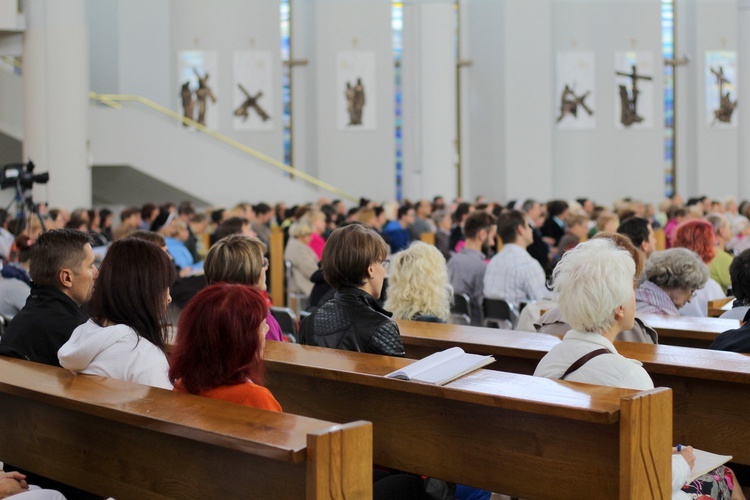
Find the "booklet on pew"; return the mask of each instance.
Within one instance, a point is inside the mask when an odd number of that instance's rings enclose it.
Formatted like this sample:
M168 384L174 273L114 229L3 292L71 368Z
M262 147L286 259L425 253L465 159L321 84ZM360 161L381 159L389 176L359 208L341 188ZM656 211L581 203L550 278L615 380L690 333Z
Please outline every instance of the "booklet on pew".
M421 360L415 362L403 368L390 373L384 376L391 378L416 381L438 385L443 385L464 375L489 364L495 361L494 356L485 356L465 353L464 349L453 347L431 355Z
M734 457L730 456L719 455L702 450L697 449L693 449L696 460L694 465L690 473L690 477L687 483L691 482L700 476L709 472L729 461Z

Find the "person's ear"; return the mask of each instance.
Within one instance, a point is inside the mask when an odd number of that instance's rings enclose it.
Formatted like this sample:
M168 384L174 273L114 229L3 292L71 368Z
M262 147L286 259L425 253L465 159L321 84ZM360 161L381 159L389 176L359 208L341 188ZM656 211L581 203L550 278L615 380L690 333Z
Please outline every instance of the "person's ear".
M58 280L62 287L67 288L71 288L73 285L73 277L74 275L71 269L66 268L62 268L58 273Z
M624 308L623 306L618 306L615 310L614 312L614 316L616 321L622 319L625 315Z
M368 279L371 280L374 278L374 268L371 264L368 268Z

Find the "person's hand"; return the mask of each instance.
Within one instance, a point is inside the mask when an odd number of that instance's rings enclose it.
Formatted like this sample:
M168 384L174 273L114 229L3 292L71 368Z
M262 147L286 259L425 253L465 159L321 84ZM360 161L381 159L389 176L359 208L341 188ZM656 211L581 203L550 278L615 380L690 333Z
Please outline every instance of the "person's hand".
M185 267L180 269L179 273L179 277L183 278L191 276L193 272L193 271L191 267Z
M25 475L15 471L6 473L0 472L0 498L5 498L28 490L28 485L25 480Z
M678 452L676 447L673 447L673 453L679 453L685 459L689 466L692 471L693 466L694 467L696 459L694 454L694 450L692 446L681 446L681 450Z

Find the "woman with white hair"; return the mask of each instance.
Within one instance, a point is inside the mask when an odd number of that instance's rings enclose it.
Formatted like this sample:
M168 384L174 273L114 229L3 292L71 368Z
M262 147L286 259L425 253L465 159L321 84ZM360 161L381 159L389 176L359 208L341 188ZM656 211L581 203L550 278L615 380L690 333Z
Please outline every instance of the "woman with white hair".
M654 252L648 260L645 269L645 279L636 292L637 310L641 313L651 313L675 316L679 315L679 309L691 301L695 291L704 287L709 278L709 271L697 254L685 248L673 248L666 250Z
M450 315L450 308L453 295L453 290L449 282L445 258L435 246L416 241L408 248L394 255L391 260L387 293L388 297L384 307L393 313L394 319L413 320L446 323Z
M634 261L627 251L619 248L610 239L592 239L565 253L553 272L554 295L563 319L573 328L565 336L562 342L556 346L540 361L533 375L569 381L640 390L654 389L652 380L639 361L626 358L618 353L613 343L615 336L622 331L633 327L636 308L634 285L636 278ZM730 469L722 466L686 485L695 459L691 446L673 448L672 463L672 499L695 498L694 494L706 495L712 498L744 499L741 489Z

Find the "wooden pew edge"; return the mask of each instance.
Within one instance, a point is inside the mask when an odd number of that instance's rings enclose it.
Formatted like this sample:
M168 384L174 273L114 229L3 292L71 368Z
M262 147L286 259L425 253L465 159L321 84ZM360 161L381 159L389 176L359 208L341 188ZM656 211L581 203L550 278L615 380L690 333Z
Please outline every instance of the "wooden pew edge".
M453 400L499 407L505 409L545 415L561 416L565 418L595 423L611 424L619 420L619 405L608 410L595 410L556 403L525 399L510 395L477 392L465 389L454 390L449 386L442 386L386 378L381 375L345 372L331 368L325 368L312 365L304 365L267 356L268 351L265 361L269 371L284 372L292 374L305 374L312 370L320 373L320 378L354 383L367 380L368 384L379 388L395 390L402 392L424 394ZM563 381L552 381L558 384L577 387L590 385ZM516 374L507 375L520 376Z
M672 407L672 390L668 388L657 388L649 391L644 391L629 397L622 398L620 428L620 498L671 498L671 467Z
M73 398L54 394L43 387L32 387L20 386L0 379L0 393L29 399L61 408L104 418L131 426L138 427L209 444L222 446L262 457L294 464L306 461L307 435L300 435L298 439L299 443L289 447L284 447L271 443L261 443L253 440L244 433L219 431L206 424L202 426L163 418L159 405L147 410L148 414L130 407L123 407L111 402L95 402L88 400L78 400ZM71 381L77 377L83 377L95 381L99 379L108 386L138 386L140 390L163 392L171 397L196 401L193 405L196 410L205 405L216 405L225 406L233 415L237 412L254 413L268 411L211 399L122 381L94 375L74 374L66 371L69 375ZM340 428L341 424L288 414L278 413L278 419L285 422L295 420L321 422L321 428L314 431L320 434L324 434ZM30 362L0 356L0 367L7 362L22 366ZM63 368L47 367L63 371ZM258 431L268 431L259 427ZM229 438L232 446L227 446ZM253 424L252 420L248 420L248 424Z

